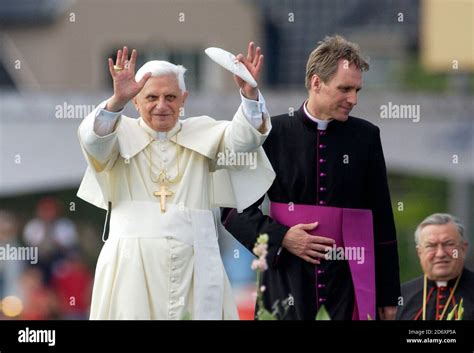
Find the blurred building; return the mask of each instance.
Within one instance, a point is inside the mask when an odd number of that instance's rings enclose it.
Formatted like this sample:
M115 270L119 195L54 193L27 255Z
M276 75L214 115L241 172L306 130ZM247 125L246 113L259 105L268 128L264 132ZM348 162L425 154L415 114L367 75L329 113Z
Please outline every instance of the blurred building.
M151 59L167 60L181 64L188 68L187 83L190 89L205 88L221 89L233 85L228 74L203 55L203 50L210 46L222 47L235 53L246 50L249 40L261 41L258 14L252 2L235 0L220 1L216 0L181 0L177 1L163 0L152 1L148 0L127 1L89 0L74 1L48 0L5 0L0 3L1 34L0 39L0 85L21 90L30 89L45 91L98 91L110 88L111 81L106 57L114 57L116 50L124 45L137 49L139 56L139 65Z
M407 60L410 53L418 47L419 0L321 0L317 1L299 0L257 0L260 10L265 14L263 26L267 45L266 50L272 63L271 71L267 77L269 83L282 88L298 88L304 79L307 56L325 36L338 33L358 43L372 61L377 60L377 66L372 68L366 77L370 85L374 85L394 87L392 76L400 67L401 62Z

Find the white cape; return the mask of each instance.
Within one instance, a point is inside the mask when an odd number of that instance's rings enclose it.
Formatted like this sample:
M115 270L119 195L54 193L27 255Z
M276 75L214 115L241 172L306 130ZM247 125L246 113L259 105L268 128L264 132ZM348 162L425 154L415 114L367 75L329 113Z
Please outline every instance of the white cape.
M99 257L96 270L91 308L91 319L181 319L188 313L195 319L238 319L237 313L229 282L222 263L217 242L218 230L223 228L210 209L217 207L234 207L240 212L263 196L274 180L275 174L261 146L269 132L261 134L250 125L239 108L233 121L216 121L206 116L190 118L180 122L181 126L178 134L170 138L169 149L182 148L184 175L174 191L174 199L168 203L166 213L160 213L158 199L153 196L153 184L147 174L147 149L152 148L149 133L140 125L143 121L122 116L113 135L101 139L93 134L94 112L85 119L79 129L79 136L84 154L89 165L78 192L78 197L105 210L111 204L110 233ZM223 151L224 142L230 140L243 151L256 153L256 169L246 167L223 169L216 165L216 156ZM95 160L91 152L96 148L103 148L107 143L118 148L116 156L104 165Z

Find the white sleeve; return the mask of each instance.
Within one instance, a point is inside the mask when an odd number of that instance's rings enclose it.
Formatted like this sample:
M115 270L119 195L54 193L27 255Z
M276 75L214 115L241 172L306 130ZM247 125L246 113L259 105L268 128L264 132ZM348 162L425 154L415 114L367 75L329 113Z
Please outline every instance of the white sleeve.
M79 136L81 144L87 153L87 157L95 168L97 172L108 169L115 161L119 152L119 146L116 126L120 123L120 112L114 113L105 111L106 102L102 102L97 108L88 115L79 126Z
M266 106L264 98L260 91L258 91L258 100L252 100L247 98L243 96L241 89L240 93L242 104L242 109L245 117L255 129L259 129L264 122L265 116L269 116Z
M231 122L225 128L224 136L219 145L215 160L215 164L212 164L212 170L224 169L241 169L244 165L231 164L221 158L228 156L244 152L243 156L254 156L254 154L262 145L268 136L272 127L270 118L266 110L261 94L258 101L247 100L244 96L242 99L242 103L238 108ZM258 129L253 125L251 119L252 117L254 122L258 122ZM244 109L247 109L247 113L244 113Z
M104 136L108 135L113 132L115 126L118 119L122 113L123 109L118 112L110 112L105 109L107 101L100 104L97 108L95 117L94 126L93 128L95 133L99 136Z

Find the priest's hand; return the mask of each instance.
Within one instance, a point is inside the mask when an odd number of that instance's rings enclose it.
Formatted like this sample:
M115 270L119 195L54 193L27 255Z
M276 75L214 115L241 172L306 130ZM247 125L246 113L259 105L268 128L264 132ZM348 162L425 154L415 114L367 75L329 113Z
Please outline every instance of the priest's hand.
M261 48L259 47L255 48L255 44L252 42L250 42L248 47L248 51L246 59L242 54L237 54L236 59L243 63L255 80L258 82L262 70L264 57L261 53ZM258 89L252 87L245 81L238 76L234 75L234 79L239 88L242 90L244 96L249 99L258 100Z
M306 232L314 229L318 226L318 222L307 224L299 224L292 227L288 230L283 239L282 246L290 252L306 261L316 265L319 264L321 259L325 259L327 251L331 248L335 241L331 238L320 236L315 236Z
M396 315L397 309L397 307L395 306L387 306L385 307L378 307L378 313L381 320L394 320Z
M121 110L129 101L139 93L144 86L147 80L151 77L151 73L146 73L139 82L135 82L135 70L137 54L136 50L134 48L129 61L128 58L128 49L125 45L122 49L118 49L115 66L111 58L107 59L110 73L113 79L114 95L108 100L106 108L107 110L116 112Z

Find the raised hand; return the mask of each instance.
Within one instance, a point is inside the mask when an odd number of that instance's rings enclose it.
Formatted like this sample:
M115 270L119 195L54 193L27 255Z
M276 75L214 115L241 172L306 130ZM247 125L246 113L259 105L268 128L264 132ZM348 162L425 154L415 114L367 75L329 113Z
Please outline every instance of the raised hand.
M108 57L108 64L110 73L113 79L114 95L107 101L107 110L112 111L119 111L134 97L139 93L144 86L147 80L151 77L151 73L145 74L142 79L138 82L135 81L135 70L137 54L135 49L132 50L130 60L128 60L128 49L125 45L122 49L117 50L117 56L115 66L112 59Z
M244 64L257 83L260 76L262 70L264 57L261 53L261 48L259 47L255 48L255 44L253 42L249 42L247 57L245 57L241 54L236 55L236 59ZM238 76L234 75L234 79L237 85L242 89L244 96L250 99L258 100L258 92L257 88L251 87L247 82L243 80Z

